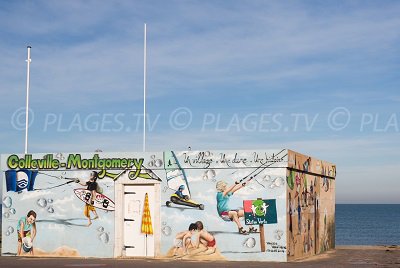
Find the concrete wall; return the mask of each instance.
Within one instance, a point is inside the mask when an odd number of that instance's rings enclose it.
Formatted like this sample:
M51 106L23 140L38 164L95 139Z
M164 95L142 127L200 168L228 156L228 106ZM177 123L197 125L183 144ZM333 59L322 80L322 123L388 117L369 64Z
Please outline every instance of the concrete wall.
M25 217L31 209L37 213L36 223L37 233L34 243L34 255L70 256L113 257L114 227L114 212L96 209L99 218L93 221L92 225L88 227L88 220L84 215L85 203L76 197L73 189L86 188L67 178L78 178L85 183L89 178L90 170L66 169L62 167L58 169L49 168L45 169L40 169L36 176L32 191L28 191L24 186L24 179L28 179L23 171L18 173L21 189L15 189L7 191L5 171L13 169L7 166L8 155L3 155L2 160L3 205L2 224L2 255L15 255L17 251L17 227L19 219ZM114 201L114 183L112 179L105 177L97 180L104 194ZM61 162L66 160L62 154L55 154L54 158ZM40 160L44 158L45 154L37 154L32 157ZM94 154L81 154L82 158L91 158ZM92 211L91 218L95 217ZM23 159L23 155L17 157Z
M312 255L334 247L334 177L336 170L333 165L287 150L254 151L200 151L141 153L101 153L67 154L2 155L1 162L3 193L2 233L3 241L2 255L15 255L17 251L17 221L33 209L37 214L37 235L34 243L35 255L55 256L120 257L142 254L126 246L126 237L130 238L130 229L123 226L126 208L124 196L125 190L132 186L152 186L151 218L153 232L146 241L152 249L150 255L140 255L170 258L182 254L181 249L174 251L174 239L179 232L187 230L191 223L201 221L206 229L216 240L215 247L201 247L189 250L191 254L181 257L194 260L283 261ZM85 187L76 183L73 179L78 178L84 182L88 181L91 170L99 171L98 183L103 193L114 205L114 209L98 207L96 211L99 217L88 226L89 220L84 214L85 203L77 197L74 190ZM247 225L243 214L244 201L254 201L260 198L271 206L264 210L263 241L259 225L252 226L258 231L248 234L240 234L238 230L240 224L247 232L252 225ZM228 207L240 214L237 222L222 218L217 209L218 182L225 182L228 188L232 186L239 188L229 199ZM171 202L171 197L180 185L185 185L184 194L189 196L191 206ZM10 178L13 172L15 185L7 185L6 172ZM191 240L194 245L198 238L198 232L194 232ZM135 229L138 241L146 235ZM248 216L256 212L247 210ZM142 220L139 214L135 220Z
M289 150L289 168L287 171L287 238L288 260L292 260L306 257L318 254L335 247L335 183L336 167L330 163L321 161Z
M275 261L286 261L286 190L285 183L287 155L287 150L272 150L270 151L239 151L175 152L176 159L171 158L171 154L165 158L166 166L173 174L174 167L169 167L168 163L178 162L185 173L190 189L190 196L193 201L204 205L204 210L174 204L166 205L176 188L168 184L164 179L162 183L162 205L161 209L162 217L162 252L167 259L173 257L173 242L176 234L188 229L189 224L198 221L203 222L205 229L216 238L216 250L213 254L210 250L203 255L188 255L183 258L198 260ZM229 188L237 182L246 182L246 185L237 191L229 199L229 209L243 210L243 200L271 199L276 201L277 223L264 225L265 245L265 252L261 252L261 244L260 233L239 234L237 224L232 221L224 221L217 212L217 193L216 184L221 181L225 182ZM250 226L246 225L244 218L240 216L239 221L247 232ZM273 158L282 159L278 161L272 160ZM256 224L254 228L261 229Z

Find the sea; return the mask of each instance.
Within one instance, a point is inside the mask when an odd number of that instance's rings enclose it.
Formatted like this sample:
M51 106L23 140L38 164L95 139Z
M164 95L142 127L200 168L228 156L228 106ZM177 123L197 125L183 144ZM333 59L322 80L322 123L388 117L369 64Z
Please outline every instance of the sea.
M400 245L400 204L336 204L336 245ZM0 207L0 214L2 211L2 207Z
M400 204L336 204L336 245L400 245Z

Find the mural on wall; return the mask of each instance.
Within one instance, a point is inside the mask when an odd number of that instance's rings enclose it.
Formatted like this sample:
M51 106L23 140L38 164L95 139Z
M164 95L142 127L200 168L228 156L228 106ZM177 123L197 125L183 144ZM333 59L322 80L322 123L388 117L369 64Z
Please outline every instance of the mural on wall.
M335 228L335 183L336 167L332 164L287 150L263 151L191 151L179 152L169 151L154 153L122 153L1 155L1 175L3 180L2 219L2 255L69 256L102 257L127 256L151 256L200 260L226 260L283 261L316 254L334 248Z
M3 179L2 248L2 255L22 255L26 254L40 256L80 256L113 257L114 213L115 207L114 198L114 181L123 174L129 173L129 179L143 178L151 180L161 180L143 165L143 160L130 157L113 157L105 158L98 154L72 154L66 155L59 154L15 155L3 155L1 165Z
M164 257L201 260L253 260L286 261L286 241L285 237L286 215L286 185L285 181L287 161L287 150L277 150L278 151L256 152L242 151L225 153L212 151L198 152L164 152L164 158L166 178L162 183L162 202L161 215L162 225L161 250ZM257 215L267 216L268 220L264 222L255 221L251 223L249 219L255 220ZM254 201L247 210L247 201ZM260 230L260 225L262 230L263 242ZM249 220L246 225L246 214Z
M166 201L166 206L170 207L174 204L187 207L199 208L200 210L204 210L204 205L195 201L190 199L191 194L187 178L185 172L181 167L175 154L173 151L165 152L165 158L169 160L166 163L166 176L167 188L175 192L170 196L170 200Z
M289 165L294 169L288 169L287 174L287 236L288 260L292 259L314 255L325 251L334 248L335 232L334 234L335 210L335 191L334 186L335 182L334 177L327 177L336 175L336 166L323 161L313 159L313 158L289 151Z

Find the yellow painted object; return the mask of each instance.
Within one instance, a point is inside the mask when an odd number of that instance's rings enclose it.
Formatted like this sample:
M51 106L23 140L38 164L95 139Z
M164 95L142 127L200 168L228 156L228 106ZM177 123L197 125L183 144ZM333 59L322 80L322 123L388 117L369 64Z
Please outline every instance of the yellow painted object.
M148 234L153 234L153 231L151 219L150 210L148 198L148 194L146 192L145 197L144 206L142 220L141 232L147 235Z

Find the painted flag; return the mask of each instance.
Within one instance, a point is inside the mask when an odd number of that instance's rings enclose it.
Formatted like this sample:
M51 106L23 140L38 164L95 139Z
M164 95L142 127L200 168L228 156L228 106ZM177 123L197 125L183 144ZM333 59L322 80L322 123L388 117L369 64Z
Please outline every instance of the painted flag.
M10 191L19 192L26 189L28 191L33 191L34 187L35 179L38 173L38 171L33 171L25 169L22 169L17 171L15 170L8 170L5 172L6 180L6 184L7 192Z

